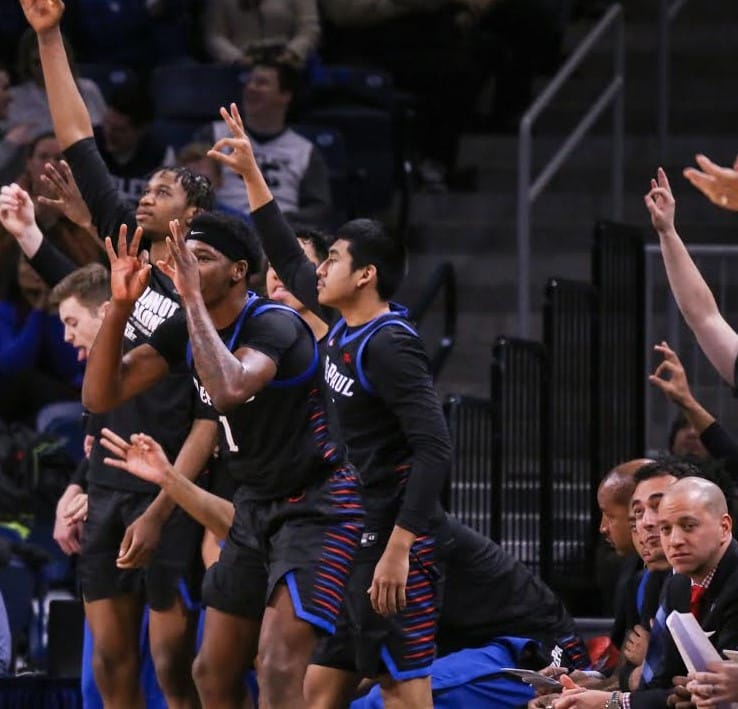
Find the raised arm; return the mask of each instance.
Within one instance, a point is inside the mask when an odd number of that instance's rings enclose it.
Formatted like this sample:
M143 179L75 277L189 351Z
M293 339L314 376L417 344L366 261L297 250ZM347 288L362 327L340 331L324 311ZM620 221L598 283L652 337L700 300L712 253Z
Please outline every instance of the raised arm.
M242 176L248 195L252 218L269 261L290 292L310 310L326 321L326 314L318 302L315 267L306 256L299 244L293 229L286 221L274 199L256 161L236 105L232 103L230 113L223 108L219 110L234 137L219 140L207 154Z
M122 469L144 480L159 485L166 494L191 516L210 530L219 538L225 538L233 520L234 510L232 503L201 488L170 464L161 446L149 436L142 434L132 435L130 444L108 429L103 429L100 443L114 455L105 459L106 464Z
M76 82L65 50L59 25L64 11L64 4L59 0L21 0L21 4L27 20L37 35L40 59L42 66L46 90L55 133L62 151L82 139L94 136L89 114Z
M725 320L719 311L714 296L695 264L674 226L675 201L665 172L659 167L656 180L651 180L651 189L644 199L654 228L658 233L662 255L672 293L682 314L705 354L719 373L729 384L734 385L734 370L738 349L738 334Z
M82 389L82 401L85 407L94 413L108 411L148 388L168 374L169 368L167 360L148 344L143 344L131 350L123 357L122 345L125 328L137 300L144 292L148 284L151 266L147 262L147 253L136 256L143 231L138 227L129 246L126 239L127 230L124 224L119 231L117 254L113 248L110 237L106 237L106 247L111 263L111 302L89 354Z
M187 325L194 363L198 376L211 398L216 409L221 412L225 412L246 401L263 388L275 377L277 367L274 361L265 354L249 348L241 348L233 354L221 339L206 308L201 291L197 258L186 245L183 233L178 221L169 223L173 238L167 238L171 260L158 266L171 277L182 300L186 315Z

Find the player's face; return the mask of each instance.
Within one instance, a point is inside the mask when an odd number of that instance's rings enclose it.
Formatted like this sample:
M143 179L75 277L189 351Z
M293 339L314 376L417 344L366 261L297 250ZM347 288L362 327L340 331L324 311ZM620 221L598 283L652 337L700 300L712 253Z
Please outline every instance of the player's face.
M221 253L209 245L196 239L188 239L186 244L197 260L201 291L205 305L211 307L217 304L226 297L234 284L239 280L235 278L238 269L243 269L242 262L234 263Z
M82 304L76 296L71 296L59 302L59 316L64 326L64 339L78 350L78 360L86 359L103 320L107 304L102 304L96 307L89 307Z
M177 218L182 223L187 223L195 211L194 207L188 206L186 193L175 173L167 170L161 170L152 176L139 200L136 215L137 224L142 227L147 237L155 241L164 239L169 232L169 222Z
M349 251L349 243L342 239L337 239L329 250L328 258L320 264L317 270L318 301L323 305L339 308L343 304L351 300L357 291L357 282L361 276L361 269L354 269L352 256Z
M266 277L266 284L267 294L270 299L280 302L300 312L304 310L304 305L287 289L270 264L267 270ZM299 243L308 258L316 267L320 264L319 259L311 242L302 239L298 239Z
M731 524L728 515L716 515L700 500L695 500L688 490L673 491L665 496L659 508L659 527L661 542L669 562L676 572L687 574L699 579L717 565L723 545L731 537Z
M658 516L661 499L665 490L677 479L672 475L661 475L642 481L636 486L631 501L631 510L635 519L635 528L644 560L650 569L666 569L669 565L663 549L659 532L659 523Z

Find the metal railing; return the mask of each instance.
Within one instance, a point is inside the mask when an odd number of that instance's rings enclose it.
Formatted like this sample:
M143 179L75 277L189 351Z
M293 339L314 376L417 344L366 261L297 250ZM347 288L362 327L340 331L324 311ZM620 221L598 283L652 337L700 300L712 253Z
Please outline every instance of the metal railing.
M438 295L441 291L444 297L443 320L441 334L435 350L432 354L429 353L431 371L434 377L438 376L454 346L456 338L457 316L457 297L455 271L452 262L443 262L435 270L414 305L409 308L410 318L419 325Z
M660 0L659 11L657 72L656 82L657 86L657 127L659 160L663 163L668 157L670 88L671 71L670 52L670 26L688 0Z
M550 83L522 117L519 128L517 208L517 300L518 330L521 337L529 337L530 319L530 221L532 205L583 138L606 109L611 106L613 111L612 204L613 219L620 219L622 214L624 173L624 83L625 52L623 11L620 3L611 7L578 46ZM613 76L599 96L559 148L533 180L532 173L532 129L535 121L590 53L598 46L600 41L609 30L614 30Z
M733 434L738 433L738 403L731 389L722 379L703 353L694 336L684 321L671 294L658 244L647 244L645 248L645 365L646 374L652 373L660 358L654 356L653 345L665 339L682 360L690 386L697 400ZM689 251L697 267L713 291L720 312L733 327L738 327L738 289L735 284L735 274L738 267L738 246L705 244L689 246ZM678 410L654 387L649 385L645 397L646 451L652 454L666 449L670 425Z

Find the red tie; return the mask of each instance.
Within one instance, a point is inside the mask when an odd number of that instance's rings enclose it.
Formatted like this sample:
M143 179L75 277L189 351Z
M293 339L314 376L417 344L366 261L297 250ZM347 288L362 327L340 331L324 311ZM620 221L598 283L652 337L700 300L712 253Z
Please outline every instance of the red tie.
M690 607L690 611L698 621L700 619L701 611L700 605L701 603L701 599L705 591L705 587L695 584L691 585Z

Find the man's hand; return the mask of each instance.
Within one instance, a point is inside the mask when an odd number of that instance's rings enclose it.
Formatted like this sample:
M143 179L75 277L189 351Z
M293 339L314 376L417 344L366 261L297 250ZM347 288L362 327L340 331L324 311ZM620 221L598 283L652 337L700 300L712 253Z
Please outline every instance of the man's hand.
M253 149L246 132L236 104L232 103L230 107L230 114L224 107L220 107L220 114L226 123L233 137L219 139L206 154L245 178L249 175L260 170L254 156Z
M161 534L162 520L156 516L144 513L136 519L126 530L120 546L119 553L116 563L117 567L123 569L139 568L148 564L158 545Z
M716 706L722 703L729 703L738 701L738 663L731 661L727 661L708 664L708 671L694 673L690 675L687 690L691 692L693 704L699 709Z
M644 662L648 645L650 633L641 625L636 625L633 629L628 632L624 641L622 651L625 658L633 665L638 666Z
M645 204L650 214L653 227L659 234L662 234L674 230L675 201L665 172L660 166L657 171L656 179L651 180L650 190L644 197Z
M178 293L185 303L200 296L200 280L197 260L191 250L187 247L183 231L178 220L170 220L171 237L167 237L166 242L170 256L166 261L158 260L156 266L172 280Z
M646 651L649 639L649 633L642 625L637 625L627 633L622 649L624 657L632 664L637 666L642 664L645 659Z
M404 609L406 605L406 586L409 573L409 558L408 553L398 550L393 550L388 546L376 566L371 587L368 590L372 607L377 614L384 616L391 616Z
M41 33L59 26L64 10L64 3L60 0L21 0L21 5L24 13L29 23L36 33Z
M684 168L683 173L685 178L714 204L722 208L733 211L738 211L738 156L731 167L721 167L702 154L698 154L695 159L701 170L693 167Z
M37 228L33 202L29 194L16 183L0 188L0 221L5 228L15 239L19 241L33 229Z
M83 494L82 489L79 485L70 484L57 503L53 533L53 538L57 543L65 554L70 555L79 553L81 550L81 535L82 527L81 523L69 524L66 515L70 504L78 495Z
M73 526L87 520L88 510L88 496L85 492L80 492L71 499L63 516L68 526Z
M586 689L574 683L572 679L566 675L561 675L560 681L564 688L562 695L551 702L550 706L556 709L569 709L575 707L578 709L601 709L610 697L611 692Z
M688 406L693 399L684 368L678 356L668 345L667 341L662 341L660 345L655 345L654 350L663 356L663 361L658 365L653 374L648 377L649 381L660 389L671 400L681 408Z
M89 232L93 230L91 214L81 194L67 162L62 160L56 167L53 163L45 163L44 172L41 176L41 181L54 194L55 198L40 195L36 198L40 204L56 209L68 219Z
M687 687L688 678L683 676L676 676L672 678L673 690L667 699L667 705L676 709L694 709L694 705L691 699L691 694Z
M124 223L119 229L117 254L113 247L112 240L108 235L105 240L105 247L111 266L111 288L112 300L131 305L143 294L149 282L151 266L148 262L148 255L145 251L138 255L138 251L143 232L141 227L137 228L129 246L126 240L127 228Z
M100 442L102 446L112 453L115 457L106 457L103 463L124 470L148 482L161 486L165 479L170 464L162 447L152 438L145 434L132 434L130 444L108 428L102 428Z

